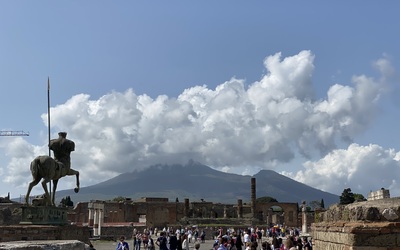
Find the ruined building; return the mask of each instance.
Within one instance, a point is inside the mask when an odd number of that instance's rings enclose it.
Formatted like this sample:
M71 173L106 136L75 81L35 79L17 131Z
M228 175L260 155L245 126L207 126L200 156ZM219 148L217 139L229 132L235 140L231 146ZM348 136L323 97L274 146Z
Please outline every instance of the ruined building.
M201 201L190 202L190 200L185 198L183 202L175 201L169 201L168 198L159 198L145 197L141 199L133 201L128 199L122 202L110 201L98 201L82 202L78 203L72 211L68 214L68 218L72 223L80 225L87 225L93 228L93 235L95 236L113 233L104 233L104 231L120 229L125 231L124 227L162 228L168 226L189 226L194 223L199 224L221 223L228 224L266 225L275 224L283 224L289 227L299 227L298 203L284 203L276 202L260 203L256 202L256 185L255 178L251 178L251 200L250 204L246 204L240 199L234 204L226 204Z

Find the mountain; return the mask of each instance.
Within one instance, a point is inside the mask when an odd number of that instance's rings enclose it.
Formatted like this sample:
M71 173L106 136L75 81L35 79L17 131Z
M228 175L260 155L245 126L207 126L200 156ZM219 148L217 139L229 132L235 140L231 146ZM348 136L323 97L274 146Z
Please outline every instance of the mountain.
M245 176L221 172L199 163L190 162L185 165L155 165L150 167L145 170L125 173L106 181L90 186L81 188L80 192L76 194L72 190L63 190L56 193L57 201L69 195L73 202L96 200L110 200L119 196L135 199L143 197L161 197L168 198L173 202L177 197L181 202L185 198L189 198L190 201L198 201L202 200L221 203L236 204L238 199L242 199L244 203L250 202L251 192L251 180L252 176ZM280 202L298 202L299 204L304 200L308 202L313 201L321 201L322 198L326 207L339 201L339 196L316 189L279 174L271 170L262 170L252 177L256 177L256 197L270 196L276 199Z

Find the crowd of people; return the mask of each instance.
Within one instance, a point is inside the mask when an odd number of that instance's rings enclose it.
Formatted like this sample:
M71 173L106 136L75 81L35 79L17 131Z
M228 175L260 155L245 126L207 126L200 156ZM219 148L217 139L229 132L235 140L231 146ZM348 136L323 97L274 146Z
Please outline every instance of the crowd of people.
M226 233L223 233L222 228L220 229L213 246L213 250L259 250L257 249L266 250L312 250L312 242L306 237L300 237L298 229L282 229L279 227L273 227L266 230L255 228L249 228L242 230L236 230L230 229L226 230Z
M312 242L306 237L301 237L298 228L282 228L277 226L264 229L260 228L253 228L237 229L231 228L225 229L219 228L213 231L214 245L206 247L206 250L296 250L312 250ZM171 228L165 228L160 232L156 229L146 229L141 232L134 229L132 235L133 242L131 250L190 250L189 242L197 250L200 248L201 243L205 243L206 235L206 231L202 230L189 228L181 228L175 230ZM129 250L129 244L125 241L125 237L121 236L120 241L117 246L116 250Z
M199 250L200 243L204 243L206 234L204 230L199 233L199 230L185 229L181 229L173 230L169 228L164 228L160 233L157 229L146 229L142 232L138 231L135 227L132 234L133 244L132 250L156 250L157 247L160 250L189 250L189 243L193 243L195 248ZM130 250L129 246L126 242L124 236L120 236L120 241L117 246L116 250ZM124 241L124 244L120 243Z

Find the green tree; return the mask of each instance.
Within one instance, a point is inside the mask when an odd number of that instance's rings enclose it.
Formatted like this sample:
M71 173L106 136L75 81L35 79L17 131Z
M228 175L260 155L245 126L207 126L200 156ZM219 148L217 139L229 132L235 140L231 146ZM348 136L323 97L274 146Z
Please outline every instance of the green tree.
M125 197L119 196L112 199L114 200L111 201L122 202L126 200L126 198Z
M354 193L354 196L355 202L367 201L367 200L362 194Z
M319 204L321 204L321 208L325 208L324 201L325 200L321 199L321 203Z
M258 198L257 197L256 202L264 203L273 202L278 202L275 198L267 196L265 196L263 197Z
M60 204L60 206L65 207L73 207L74 204L71 199L70 196L66 196L66 197L61 199Z
M354 202L355 200L354 195L351 190L350 188L345 188L347 189L344 189L340 197L340 204L343 205L350 204Z

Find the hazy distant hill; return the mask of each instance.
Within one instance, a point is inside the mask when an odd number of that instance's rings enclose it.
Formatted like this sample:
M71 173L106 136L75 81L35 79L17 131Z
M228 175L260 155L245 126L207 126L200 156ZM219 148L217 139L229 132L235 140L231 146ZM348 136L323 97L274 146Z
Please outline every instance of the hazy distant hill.
M140 172L125 173L106 181L92 186L81 188L80 192L76 194L71 190L58 191L56 195L57 200L67 196L71 197L72 201L109 200L118 196L129 197L135 199L143 197L166 197L173 201L177 198L182 202L184 198L188 198L192 201L200 201L200 199L216 202L234 204L240 199L245 203L250 201L251 181L251 176L243 176L221 172L201 164L192 162L185 165L158 165L152 166L145 170ZM280 202L296 202L300 203L305 199L307 202L315 200L320 201L323 199L326 206L339 202L339 196L319 190L293 180L270 170L262 170L254 176L256 179L256 197L270 196L275 198Z

